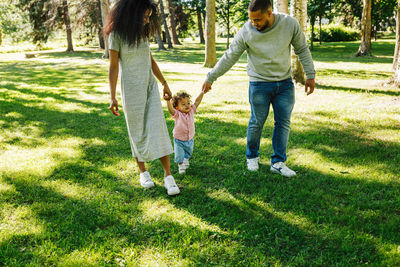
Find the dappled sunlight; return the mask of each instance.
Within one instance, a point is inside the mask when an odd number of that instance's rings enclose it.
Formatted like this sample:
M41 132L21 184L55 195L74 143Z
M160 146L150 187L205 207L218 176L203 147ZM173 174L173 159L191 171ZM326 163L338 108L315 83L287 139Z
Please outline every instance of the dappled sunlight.
M139 266L152 266L156 267L171 266L183 266L190 265L190 259L185 259L180 255L176 252L172 250L169 250L160 246L154 246L152 247L148 247L141 250L140 254L138 259L133 259L133 261L126 260L120 261L120 265L123 266L126 264L133 264Z
M73 138L59 139L55 138L51 140L48 140L41 145L35 147L23 148L17 146L11 145L4 152L0 154L0 161L2 164L3 173L9 176L19 175L20 176L26 175L33 176L48 176L56 168L62 164L79 159L82 155L82 151L78 148L83 141L83 139Z
M0 242L4 242L10 239L14 236L38 236L44 232L45 228L40 221L36 218L35 214L30 207L25 205L23 206L19 205L19 206L3 204L0 213L0 231L1 233L0 238Z
M210 224L195 216L187 211L180 209L175 207L166 200L156 200L146 200L139 204L139 208L146 217L142 218L146 221L154 221L163 220L169 222L173 222L179 225L186 226L190 226L197 229L201 231L206 231L217 232L222 234L226 234L226 232L222 231L218 226Z

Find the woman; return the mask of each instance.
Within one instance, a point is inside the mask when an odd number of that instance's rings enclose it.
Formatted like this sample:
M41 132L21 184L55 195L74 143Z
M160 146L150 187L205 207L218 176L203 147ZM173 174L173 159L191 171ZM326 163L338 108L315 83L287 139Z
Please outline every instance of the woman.
M170 155L173 151L163 112L157 83L154 76L163 84L163 99L170 99L172 95L168 85L150 51L148 38L155 33L159 26L157 7L151 0L119 0L110 12L105 32L109 37L110 64L109 69L109 80L111 99L111 103L109 108L114 115L119 116L118 105L116 98L116 86L120 65L121 69L121 84L122 100L132 153L140 169L140 182L143 187L148 188L153 187L154 183L146 169L144 162L160 159L164 172L164 185L167 190L168 195L175 195L181 193L170 171Z

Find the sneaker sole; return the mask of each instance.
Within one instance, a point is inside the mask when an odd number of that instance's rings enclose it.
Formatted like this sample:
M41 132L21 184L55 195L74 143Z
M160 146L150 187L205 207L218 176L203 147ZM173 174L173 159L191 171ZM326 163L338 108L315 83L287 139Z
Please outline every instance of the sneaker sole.
M167 189L167 194L170 196L177 195L181 192L180 191L178 188L177 190L175 190L171 192L170 193Z
M279 174L283 176L288 178L296 176L296 174L292 175L285 175L277 170L273 168L270 168L270 170L272 173Z
M144 185L142 184L140 185L144 188L151 188L155 186L154 182L153 184L148 185Z

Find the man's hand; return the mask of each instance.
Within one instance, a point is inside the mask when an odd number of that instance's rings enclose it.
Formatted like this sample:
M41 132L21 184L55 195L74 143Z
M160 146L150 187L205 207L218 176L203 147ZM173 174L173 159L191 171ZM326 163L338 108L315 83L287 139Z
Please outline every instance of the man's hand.
M315 86L315 79L307 79L305 85L305 91L307 94L308 95L312 94L314 90Z
M172 98L172 94L167 83L164 84L163 93L163 98L164 100L168 101Z
M203 84L202 88L202 92L206 93L211 90L212 83L211 83L207 81L206 80Z

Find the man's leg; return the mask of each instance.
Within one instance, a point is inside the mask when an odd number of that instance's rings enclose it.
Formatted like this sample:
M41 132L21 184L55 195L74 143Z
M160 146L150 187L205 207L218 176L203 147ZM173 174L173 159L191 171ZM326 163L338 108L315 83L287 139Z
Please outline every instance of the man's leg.
M251 115L248 126L247 135L247 144L246 155L247 159L251 159L259 157L259 151L261 135L264 124L268 116L270 103L270 95L273 87L273 83L265 82L250 82L249 91L249 100L251 108Z
M273 134L272 143L274 152L271 158L271 163L273 164L277 162L285 162L287 158L286 157L286 150L288 142L290 129L290 120L295 101L295 92L294 85L291 79L288 79L278 83L280 84L276 96L271 100L273 107L275 124Z

